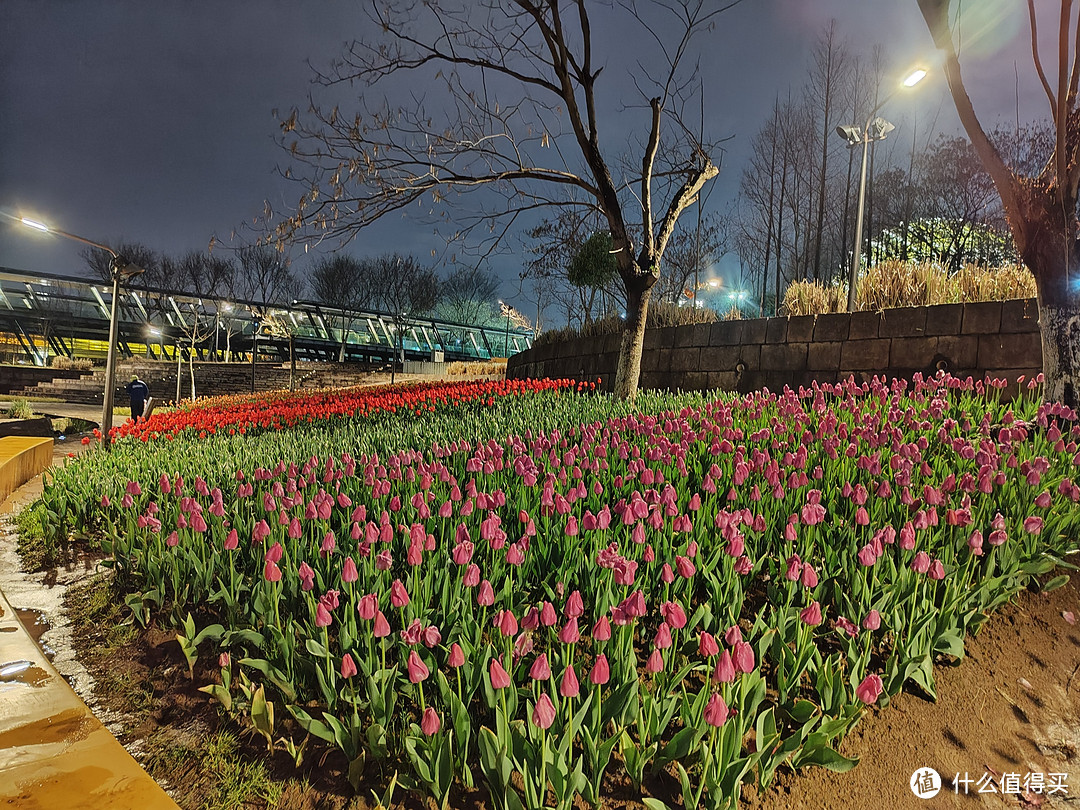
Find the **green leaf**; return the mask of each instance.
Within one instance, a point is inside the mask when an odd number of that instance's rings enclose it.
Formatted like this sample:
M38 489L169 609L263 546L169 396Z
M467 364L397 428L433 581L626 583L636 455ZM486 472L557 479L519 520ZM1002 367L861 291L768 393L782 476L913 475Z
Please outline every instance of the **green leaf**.
M841 755L829 746L819 746L804 752L797 760L799 766L809 764L816 765L835 772L842 773L849 771L858 764L858 758L848 758Z
M1041 590L1044 594L1045 593L1055 590L1067 584L1070 580L1069 575L1060 575L1053 578L1042 585Z
M933 650L936 652L949 655L959 659L964 657L965 653L964 641L956 632L949 632L941 635L934 641Z

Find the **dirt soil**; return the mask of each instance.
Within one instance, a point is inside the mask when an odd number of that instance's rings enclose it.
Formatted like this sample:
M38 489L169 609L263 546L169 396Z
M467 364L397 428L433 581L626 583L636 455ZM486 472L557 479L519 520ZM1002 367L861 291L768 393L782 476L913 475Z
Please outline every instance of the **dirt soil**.
M1059 808L1080 806L1080 626L1070 623L1080 620L1080 592L1075 574L1069 584L1048 594L1022 593L1015 602L999 611L967 645L967 657L956 667L936 667L937 704L912 694L901 694L886 708L868 712L838 750L846 756L860 758L860 765L844 775L817 768L782 774L769 792L758 798L753 789L743 790L746 810L808 810L822 808L925 808L1030 807ZM1001 795L1004 774L1051 773L1067 773L1068 794ZM935 769L942 777L941 791L935 798L919 799L908 785L915 770ZM979 793L980 787L989 791L991 780L998 793ZM989 772L990 778L980 785L976 782ZM963 784L965 773L972 783ZM962 782L953 784L958 773Z

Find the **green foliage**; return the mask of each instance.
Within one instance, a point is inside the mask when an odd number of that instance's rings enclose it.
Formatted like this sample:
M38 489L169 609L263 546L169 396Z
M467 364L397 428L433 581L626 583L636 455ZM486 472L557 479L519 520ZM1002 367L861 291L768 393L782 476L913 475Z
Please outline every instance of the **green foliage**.
M30 403L26 398L17 397L12 400L11 404L6 413L8 417L16 419L28 419L33 418L34 412Z
M578 287L602 288L613 282L617 274L617 263L613 252L613 241L608 231L600 231L591 236L576 253L568 269L568 281Z

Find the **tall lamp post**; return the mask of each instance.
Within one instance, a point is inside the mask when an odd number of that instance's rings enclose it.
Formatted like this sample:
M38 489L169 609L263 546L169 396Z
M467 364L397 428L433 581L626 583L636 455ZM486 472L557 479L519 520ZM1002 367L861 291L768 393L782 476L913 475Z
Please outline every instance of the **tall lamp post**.
M105 251L113 257L110 264L112 283L112 291L109 338L106 367L106 377L101 424L101 443L105 450L110 449L115 381L116 347L118 339L118 305L121 283L146 271L135 265L106 245L98 243L77 235L66 232L27 218L21 218L21 222L27 226L43 232L58 235Z
M856 287L861 260L867 169L868 146L873 141L882 140L895 128L892 124L877 116L877 112L902 89L912 87L919 83L928 73L925 69L919 68L910 73L895 90L880 101L871 111L864 125L861 129L854 125L837 127L836 132L847 141L849 148L862 145L862 158L856 224L856 241L850 269L847 311L852 313L855 308Z
M505 302L500 299L499 303L506 316L504 336L504 351L508 359L509 357L509 330L512 308Z
M251 389L251 393L254 394L256 390L256 368L257 346L258 333L261 326L261 319L256 315L253 320L252 349Z

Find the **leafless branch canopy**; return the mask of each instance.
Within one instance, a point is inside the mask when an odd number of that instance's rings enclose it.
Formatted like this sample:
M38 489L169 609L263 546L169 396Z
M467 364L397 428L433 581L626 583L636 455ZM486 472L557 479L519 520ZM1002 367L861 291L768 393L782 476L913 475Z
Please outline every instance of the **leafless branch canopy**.
M598 211L608 222L623 279L651 286L679 215L718 171L713 159L715 144L705 144L684 121L689 99L702 89L691 41L712 28L718 15L741 0L719 4L708 0L466 0L372 2L366 11L378 36L352 42L341 57L315 76L322 93L334 94L354 85L363 89L358 112L347 114L312 99L306 114L294 109L280 119L280 141L292 158L286 174L306 189L295 209L280 217L266 210L267 241L351 240L359 231L389 213L411 211L430 219L448 218L443 202L455 204L452 235L496 242L524 211L571 205ZM649 114L631 119L635 106L613 114L616 76L605 76L605 65L625 57L628 47L637 59L634 77ZM615 176L607 153L633 143L635 130L642 148L638 176ZM610 35L610 27L630 21L644 35L628 39ZM605 43L617 42L618 53L598 53L597 25L603 26ZM470 209L464 197L481 189L485 190Z

